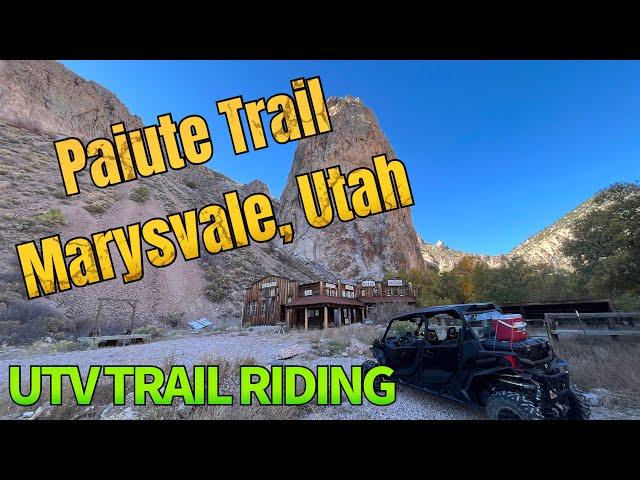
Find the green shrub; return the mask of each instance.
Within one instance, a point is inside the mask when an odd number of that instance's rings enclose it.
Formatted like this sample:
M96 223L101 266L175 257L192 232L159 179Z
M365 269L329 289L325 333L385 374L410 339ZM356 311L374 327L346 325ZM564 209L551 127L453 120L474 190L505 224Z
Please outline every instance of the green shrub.
M46 211L46 212L36 216L35 219L38 223L48 227L56 227L61 226L66 224L64 216L60 210L56 209L50 209Z
M140 327L134 329L132 333L137 334L146 334L150 335L154 338L160 337L164 335L164 330L158 326L153 324L149 324L144 326Z
M228 275L229 275L223 268L212 265L205 268L205 278L206 282L205 289L205 293L210 300L214 302L219 302L229 298L229 290L233 287L232 282Z
M92 202L83 206L84 209L90 213L95 214L100 214L105 213L106 209L105 205L101 202Z
M140 203L145 203L149 199L150 195L150 191L148 187L144 186L140 186L133 189L130 194L129 198L134 201Z
M635 294L631 293L626 293L614 299L613 302L617 310L629 312L636 312L640 311L640 295Z
M95 214L100 214L104 213L107 209L106 205L104 203L100 202L94 202L84 206L83 208L90 213Z

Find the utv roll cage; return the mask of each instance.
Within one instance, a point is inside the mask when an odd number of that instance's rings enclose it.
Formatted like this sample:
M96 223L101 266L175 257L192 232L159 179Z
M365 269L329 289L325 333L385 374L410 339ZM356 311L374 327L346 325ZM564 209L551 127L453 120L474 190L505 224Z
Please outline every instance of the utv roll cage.
M416 311L393 318L389 323L381 340L384 342L393 323L400 321L409 321L415 323L419 316L421 317L420 322L424 321L425 318L429 318L441 314L447 314L465 321L467 320L465 315L473 313L481 313L491 311L497 311L501 312L500 308L495 303L477 303L473 304L457 304L423 308ZM418 328L422 325L418 322Z

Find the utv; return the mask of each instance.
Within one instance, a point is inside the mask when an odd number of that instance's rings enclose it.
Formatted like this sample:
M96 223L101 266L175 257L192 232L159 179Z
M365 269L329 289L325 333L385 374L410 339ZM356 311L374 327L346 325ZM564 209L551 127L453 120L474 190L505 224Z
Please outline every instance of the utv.
M508 341L498 331L503 325L512 326L501 320L507 318L496 305L489 303L429 307L391 320L382 338L374 341L372 349L376 362L368 361L363 364L364 373L377 365L386 365L394 370L390 380L433 394L470 405L484 407L489 419L589 419L590 410L584 395L570 384L567 363L555 355L548 341L539 337L527 338L523 330L515 339L512 333Z

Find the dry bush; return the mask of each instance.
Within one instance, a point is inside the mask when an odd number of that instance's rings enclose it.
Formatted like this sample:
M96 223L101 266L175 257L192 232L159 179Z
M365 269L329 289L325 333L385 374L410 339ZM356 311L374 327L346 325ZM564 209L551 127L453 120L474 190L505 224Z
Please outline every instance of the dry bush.
M219 405L203 406L186 406L180 403L169 406L149 406L144 408L141 418L150 419L221 420L289 420L298 419L311 412L313 407L309 406L275 406L252 404L254 405L239 405L239 395L240 367L244 365L256 365L257 361L253 357L242 358L231 361L211 354L201 356L196 365L217 365L219 374L219 393L224 394L230 394L234 396L234 405L228 406ZM171 362L166 360L165 368L169 367Z
M72 332L74 327L71 321L58 313L54 309L44 302L18 300L10 304L0 312L0 340L15 345L23 345L33 342L49 335L55 339L66 339Z
M564 339L554 344L554 350L560 357L569 362L571 379L584 389L602 388L621 393L627 393L637 397L640 392L640 343L637 338L631 338L623 337L616 340L608 337L578 337L573 339Z
M134 201L138 203L145 203L149 198L151 193L148 187L142 185L131 190L129 198Z
M39 224L40 222L43 226L50 227L58 227L66 225L66 221L64 216L60 210L52 208L41 214L36 216L35 219Z
M158 338L164 336L165 332L162 328L156 325L152 324L149 324L139 327L133 329L132 333L137 334L146 334L151 335L151 338Z
M352 339L354 339L368 346L372 344L374 340L381 337L382 332L379 326L358 324L354 324L308 332L308 340L313 344L316 353L322 356L332 356L339 355L346 351L350 344Z
M27 406L18 406L11 401L8 387L2 395L0 405L0 418L15 418L28 411L35 412L39 407L45 410L39 418L49 420L100 419L100 414L113 400L113 383L109 380L101 379L96 386L91 407L77 405L68 379L64 379L62 386L62 404L55 406L50 405L50 385L47 381L43 383L40 399L35 405ZM27 376L23 380L23 392L28 391L29 385ZM131 380L125 380L126 391L130 393L132 386Z
M185 313L183 312L168 312L158 317L159 322L172 328L176 328L184 323L184 319Z
M60 227L66 225L66 221L64 216L60 210L52 208L40 214L33 216L23 216L17 218L17 224L15 227L16 230L22 232L41 233L54 231ZM14 199L13 204L17 203Z
M92 202L84 206L83 208L87 211L92 214L98 214L96 215L102 214L106 211L108 207L107 206L104 202L96 201L97 202Z
M416 306L398 302L399 303L383 303L370 308L368 318L374 322L374 324L386 324L394 317L415 311L417 308Z

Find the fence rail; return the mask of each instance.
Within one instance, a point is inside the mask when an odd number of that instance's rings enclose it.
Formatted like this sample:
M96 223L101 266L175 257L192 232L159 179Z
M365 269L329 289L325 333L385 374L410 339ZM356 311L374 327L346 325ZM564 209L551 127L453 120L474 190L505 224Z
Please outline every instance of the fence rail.
M640 312L613 312L591 313L579 313L577 312L573 314L567 313L545 313L544 318L544 325L550 339L559 340L561 336L589 335L590 336L609 336L613 338L630 335L640 335Z

